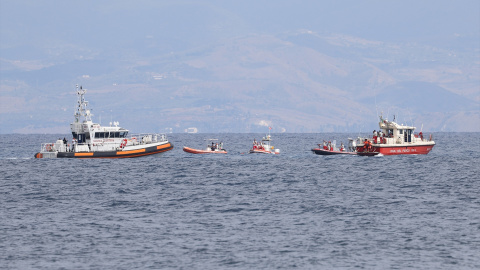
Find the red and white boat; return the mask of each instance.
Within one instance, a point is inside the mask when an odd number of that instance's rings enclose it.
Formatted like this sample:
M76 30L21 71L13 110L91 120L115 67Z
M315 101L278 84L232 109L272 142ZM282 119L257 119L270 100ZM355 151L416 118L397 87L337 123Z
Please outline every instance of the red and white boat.
M269 135L265 135L267 136L263 137L261 142L258 142L254 139L253 145L251 151L250 149L249 153L272 154L280 154L280 150L279 149L275 149L274 146L271 145L271 136Z
M430 134L429 138L424 137L423 132L417 133L419 134L414 133L415 127L411 126L401 125L395 122L395 116L393 121L389 121L380 117L379 125L380 129L377 133L375 130L372 138L357 138L356 147L357 154L363 156L371 156L380 154L385 155L423 154L428 154L433 148L435 144Z
M197 154L227 154L227 152L224 148L223 150L223 144L222 142L218 143L211 142L213 143L211 145L207 145L206 149L203 150L191 148L189 147L183 147L183 151L188 153ZM218 139L210 139L210 141L216 140Z

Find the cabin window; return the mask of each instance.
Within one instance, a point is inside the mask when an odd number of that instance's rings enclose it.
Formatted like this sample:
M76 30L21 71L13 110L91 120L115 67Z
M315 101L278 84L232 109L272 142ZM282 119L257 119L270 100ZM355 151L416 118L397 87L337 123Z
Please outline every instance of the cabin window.
M85 142L85 135L83 134L79 134L77 135L78 139L78 143L81 144Z
M403 134L403 130L401 129L399 129L399 133L400 135Z
M120 132L120 138L125 138L127 134L127 132Z

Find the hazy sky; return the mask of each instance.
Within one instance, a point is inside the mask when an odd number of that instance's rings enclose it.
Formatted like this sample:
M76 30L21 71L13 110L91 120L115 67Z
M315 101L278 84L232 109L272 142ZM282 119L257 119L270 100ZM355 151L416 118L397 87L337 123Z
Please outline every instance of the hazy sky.
M202 42L220 37L241 35L249 33L275 33L303 28L319 32L340 33L384 41L441 41L445 37L456 35L480 36L480 1L474 0L381 1L247 1L145 1L43 1L3 0L0 4L1 42L2 48L36 43L45 44L61 42L88 44L92 47L131 44L132 40L149 36L155 38L190 38L195 41Z
M326 72L312 73L312 85L318 82L340 91L368 90L370 79L382 73L393 81L412 80L431 83L467 98L478 99L475 86L478 81L478 64L480 60L480 0L443 0L361 1L357 0L325 1L312 0L300 1L270 1L248 0L241 1L207 0L188 1L180 0L163 1L153 0L126 1L64 1L0 0L0 96L5 114L0 114L0 125L16 130L41 123L28 111L42 109L43 102L30 98L46 90L52 96L65 91L84 80L88 80L89 88L115 84L120 76L125 84L142 84L150 78L152 72L169 72L192 78L204 78L204 74L217 74L211 77L210 87L190 86L198 91L216 91L211 85L226 78L215 67L231 68L227 77L239 79L234 61L240 62L249 57L252 63L273 50L270 44L263 47L235 41L245 41L254 36L259 44L276 38L276 45L289 42L295 47L292 52L283 52L264 60L263 65L271 67L270 72L263 72L263 81L271 81L277 88L304 83L305 77L294 77L296 81L282 81L284 74L309 74L323 63L315 62L305 66L301 61L295 65L288 57L297 61L315 55L317 60L328 59L323 62ZM298 44L284 37L293 37L300 30L308 30L313 32L315 46L307 50L309 40L298 40ZM341 49L325 43L325 39L332 36L355 40L357 47L354 51L346 42ZM202 70L192 69L188 61L195 59L195 54L204 56L202 60L211 65ZM362 61L382 53L383 58L376 63L390 63L390 71ZM246 50L237 55L221 51L224 44L234 44ZM345 77L327 77L331 67L343 66ZM199 94L190 101L197 106L208 105L207 94ZM362 47L363 40L379 45L367 52ZM183 78L179 78L171 92L185 86ZM42 113L54 115L58 113L58 108L48 107ZM239 87L233 82L228 86L218 87L227 92ZM355 60L359 66L372 68L371 73L365 72L365 68L355 69ZM341 99L345 100L359 95L358 91ZM320 87L316 85L304 90L313 92ZM247 74L258 72L253 69L243 71ZM182 54L184 59L168 58ZM297 68L292 72L281 67ZM176 109L186 111L190 108L179 107ZM289 103L286 97L280 103ZM448 72L449 78L441 82ZM277 78L268 74L280 74ZM310 113L314 119L318 113ZM478 122L477 116L471 118ZM83 74L90 74L84 79Z

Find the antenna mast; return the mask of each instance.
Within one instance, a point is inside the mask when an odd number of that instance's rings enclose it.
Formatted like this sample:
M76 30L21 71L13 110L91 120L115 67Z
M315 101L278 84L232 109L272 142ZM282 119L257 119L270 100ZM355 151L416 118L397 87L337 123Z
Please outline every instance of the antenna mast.
M80 87L78 84L76 86L78 99L77 102L77 109L74 115L75 116L75 120L76 122L80 122L82 116L84 121L91 121L91 117L92 115L87 107L88 107L88 101L86 101L84 96L86 92L86 89L83 89L81 85Z

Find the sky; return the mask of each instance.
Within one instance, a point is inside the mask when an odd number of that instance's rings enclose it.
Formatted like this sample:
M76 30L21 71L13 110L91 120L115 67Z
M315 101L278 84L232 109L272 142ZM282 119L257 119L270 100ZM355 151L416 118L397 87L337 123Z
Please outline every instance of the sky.
M258 35L273 36L304 30L317 33L323 37L341 35L392 46L404 46L400 50L402 56L409 53L409 43L417 46L412 54L422 50L440 54L461 52L463 59L469 59L463 64L461 60L442 68L452 74L467 69L473 64L476 71L480 64L480 0L372 1L347 0L343 1L256 1L252 0L240 1L209 0L187 1L182 0L174 1L141 0L137 1L61 1L1 0L0 8L0 105L16 100L25 106L29 106L29 97L36 94L35 86L54 92L74 80L63 77L74 61L95 60L98 65L87 67L92 74L117 72L114 65L125 63L124 71L131 69L132 59L138 57L138 61L147 61L154 56L205 50L217 48L232 39ZM46 70L34 85L25 86L23 82L16 83L13 78L18 78L33 70ZM465 87L464 82L469 75L464 75L463 81L458 80L458 92L470 98L480 96ZM12 118L12 122L21 122L28 117L20 113L7 115L0 109L0 119ZM26 89L30 90L12 96L12 89ZM64 78L64 85L57 85ZM131 83L140 83L134 79Z
M215 31L221 33L217 37L224 37L228 33L232 35L241 35L247 33L275 33L302 28L320 32L341 33L371 39L386 41L416 41L425 40L440 41L445 37L456 35L465 35L480 36L480 1L470 0L451 1L447 0L405 1L243 1L91 1L44 1L2 0L0 15L2 48L12 46L19 46L34 42L49 42L94 43L90 46L128 44L129 40L150 35L155 37L164 36L170 38L187 34L194 40L202 40L202 37L215 38ZM196 28L206 22L216 29L206 29Z

